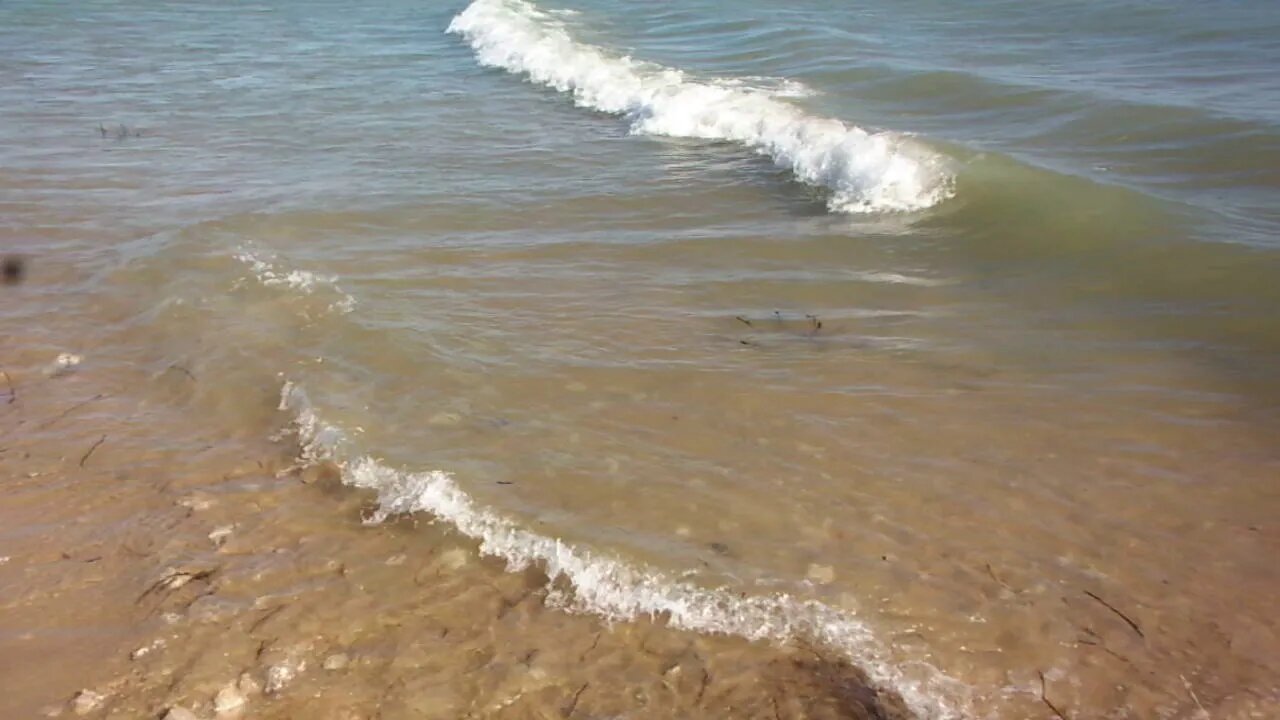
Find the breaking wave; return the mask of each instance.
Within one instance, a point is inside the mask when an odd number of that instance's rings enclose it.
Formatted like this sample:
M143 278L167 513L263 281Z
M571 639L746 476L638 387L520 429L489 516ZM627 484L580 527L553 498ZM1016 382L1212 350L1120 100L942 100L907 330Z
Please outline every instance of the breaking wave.
M279 408L291 414L292 429L298 437L301 463L335 462L346 485L375 492L378 507L366 520L373 524L401 514L424 513L451 524L460 533L478 542L480 553L504 559L512 572L536 565L546 573L550 582L567 581L573 592L562 601L566 610L592 613L611 620L627 620L642 616L661 616L671 626L688 631L734 635L753 640L787 641L803 639L823 645L860 667L877 686L897 693L918 717L933 720L950 720L967 717L969 687L925 663L895 663L868 626L853 615L819 602L795 599L786 594L749 595L722 588L704 588L648 567L631 563L528 530L478 503L445 471L406 472L387 466L375 458L354 452L344 430L321 419L302 388L289 381L282 388Z
M800 181L829 191L828 208L833 211L855 213L922 210L952 196L952 180L940 156L907 137L891 132L870 132L837 120L812 116L780 98L796 95L802 85L784 86L773 92L743 80L712 81L692 79L684 72L616 55L602 48L575 41L559 18L524 0L476 0L453 19L447 30L466 38L481 64L526 76L534 82L571 94L578 105L626 117L633 133L731 141L755 150L790 170Z

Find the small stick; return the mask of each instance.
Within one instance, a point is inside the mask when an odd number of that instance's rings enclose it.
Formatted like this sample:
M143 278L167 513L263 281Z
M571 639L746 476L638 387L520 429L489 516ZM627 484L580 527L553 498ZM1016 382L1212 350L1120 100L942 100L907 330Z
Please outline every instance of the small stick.
M1068 720L1066 716L1047 698L1046 691L1046 681L1043 672L1037 670L1041 685L1040 698L1045 705L1061 720Z
M79 466L83 468L89 458L96 450L100 446L104 443L108 436L104 434L96 441L82 457L79 462Z
M575 693L565 711L564 715L566 718L571 717L577 706L580 698L590 684L585 682Z
M17 393L10 376L6 371L0 371L0 374L3 374L6 381L9 397L6 404L13 404L17 398Z
M1138 636L1145 639L1145 635L1136 622L1102 598L1087 589L1084 593L1110 610L1122 619L1136 632Z
M167 368L170 370L175 370L180 372L184 374L193 381L196 381L196 378L192 372L186 368L176 363L174 363Z
M36 427L37 430L46 429L76 410L95 401L108 397L106 394L98 394L93 397L76 404L65 410L57 416Z
M749 320L744 317L739 315L740 316L735 316L735 319L749 327L753 327L753 323Z
M1203 718L1210 718L1210 715L1196 695L1190 683L1184 675L1179 675L1187 692L1202 714Z

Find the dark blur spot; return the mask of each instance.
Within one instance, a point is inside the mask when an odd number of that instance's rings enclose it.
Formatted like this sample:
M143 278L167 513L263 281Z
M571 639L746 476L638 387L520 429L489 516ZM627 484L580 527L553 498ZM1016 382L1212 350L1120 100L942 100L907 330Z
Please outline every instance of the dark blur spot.
M22 258L15 256L9 256L4 258L0 267L0 275L2 275L3 283L7 285L16 285L23 281L25 274L25 263Z

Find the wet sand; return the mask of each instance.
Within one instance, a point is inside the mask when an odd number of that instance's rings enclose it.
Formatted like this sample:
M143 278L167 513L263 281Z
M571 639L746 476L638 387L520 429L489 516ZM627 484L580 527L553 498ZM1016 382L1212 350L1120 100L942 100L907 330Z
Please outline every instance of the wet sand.
M537 569L512 574L447 528L408 518L371 528L363 522L370 498L339 485L332 468L296 469L291 443L211 436L176 408L143 401L130 389L201 382L184 367L159 372L82 370L51 379L44 372L44 342L33 341L5 367L16 392L0 398L5 502L0 507L4 558L0 568L0 717L188 717L173 708L188 709L201 718L559 718L576 717L905 718L900 701L873 690L855 668L803 643L783 646L681 632L665 627L661 619L614 623L554 608L557 591Z

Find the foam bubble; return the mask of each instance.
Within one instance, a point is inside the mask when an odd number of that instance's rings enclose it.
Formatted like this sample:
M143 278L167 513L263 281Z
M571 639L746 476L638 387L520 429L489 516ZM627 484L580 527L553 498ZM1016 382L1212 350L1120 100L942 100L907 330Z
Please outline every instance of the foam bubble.
M281 268L277 263L250 249L242 248L233 255L238 260L248 266L259 283L266 287L283 287L308 295L315 293L319 287L327 287L340 297L329 306L330 310L346 314L352 311L356 304L355 298L341 289L337 283L338 279L337 275L323 275L304 270Z
M399 514L427 513L454 526L461 533L479 542L480 552L504 559L512 572L536 565L543 569L552 584L563 578L574 590L564 601L566 610L596 614L610 620L629 620L640 616L661 617L676 628L703 633L730 634L753 640L811 640L842 654L864 671L873 683L898 693L920 718L947 720L969 716L969 687L922 662L897 664L870 628L853 613L810 600L800 600L785 594L747 595L724 588L704 588L652 568L636 565L529 530L479 504L458 485L451 474L442 471L408 472L392 468L374 458L353 452L345 432L321 419L301 387L288 381L281 391L280 410L291 412L303 463L327 461L339 464L346 485L373 491L377 496L377 508L366 522L377 523Z
M828 190L831 211L858 213L920 210L939 203L952 195L952 182L941 157L905 136L889 132L871 132L831 119L812 116L780 98L804 86L782 84L776 92L752 86L752 81L702 81L689 78L684 72L631 59L573 39L559 19L525 0L476 0L452 20L448 30L468 40L480 63L527 76L532 81L571 94L578 105L627 117L633 133L723 140L739 143L773 159L779 165L790 169L798 180Z

